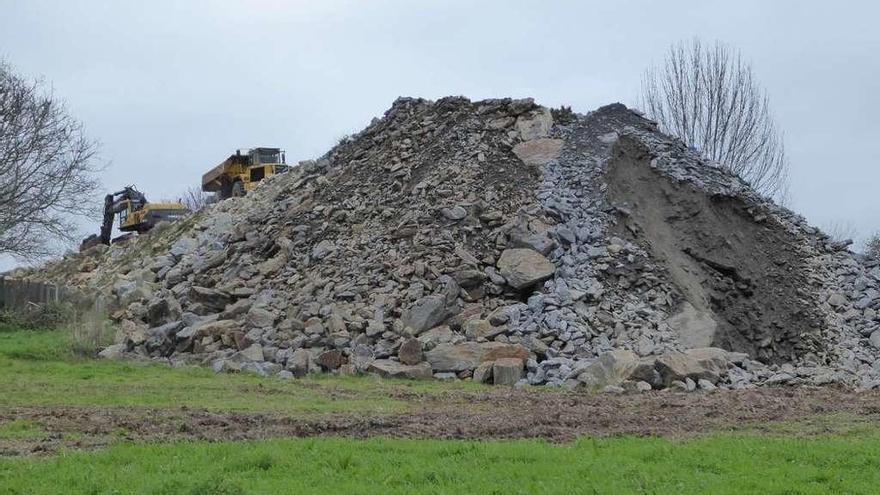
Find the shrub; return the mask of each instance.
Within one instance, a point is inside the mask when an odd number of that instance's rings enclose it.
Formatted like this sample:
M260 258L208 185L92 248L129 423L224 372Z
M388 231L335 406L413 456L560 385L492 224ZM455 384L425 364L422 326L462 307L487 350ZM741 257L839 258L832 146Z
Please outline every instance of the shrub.
M72 305L68 303L58 302L60 303L50 302L51 303L39 304L29 303L23 308L16 310L3 310L0 314L0 325L17 329L36 330L53 329L65 324L73 319L75 312Z

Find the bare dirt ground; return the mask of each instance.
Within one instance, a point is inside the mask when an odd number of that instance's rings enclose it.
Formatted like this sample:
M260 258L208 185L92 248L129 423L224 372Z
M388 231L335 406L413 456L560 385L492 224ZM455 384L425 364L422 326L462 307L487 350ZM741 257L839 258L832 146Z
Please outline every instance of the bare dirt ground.
M532 391L498 390L483 393L407 394L397 397L413 404L410 412L393 415L373 416L332 414L304 419L288 415L206 411L183 408L11 407L0 409L0 422L26 420L40 427L41 433L30 438L0 440L0 455L52 454L62 448L91 449L122 441L145 442L183 440L202 440L213 441L326 436L467 439L496 439L541 438L553 441L567 441L583 435L600 436L623 434L679 437L716 431L744 430L772 431L774 425L795 423L805 427L801 431L811 433L834 432L842 425L880 423L880 393L851 391L831 388L766 388L760 389L691 394L662 392L619 396Z

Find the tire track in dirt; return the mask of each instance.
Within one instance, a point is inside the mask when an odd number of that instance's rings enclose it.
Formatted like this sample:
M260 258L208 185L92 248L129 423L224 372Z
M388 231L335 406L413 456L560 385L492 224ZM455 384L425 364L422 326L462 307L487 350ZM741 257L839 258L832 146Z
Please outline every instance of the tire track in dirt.
M302 416L268 413L223 412L182 408L34 407L0 407L0 424L15 420L27 420L39 426L44 434L32 438L0 439L0 456L52 454L62 448L95 449L118 442L201 441L230 441L278 438L338 436L357 438L375 437L461 439L508 439L541 438L553 441L570 441L580 436L651 435L678 437L708 432L744 429L766 430L775 423L790 421L814 422L820 426L813 432L834 431L824 419L836 415L830 422L845 425L880 422L880 392L857 392L833 388L801 388L768 388L710 393L684 393L654 392L637 395L592 395L538 391L496 390L480 393L450 393L413 397L413 411L391 415L333 414Z

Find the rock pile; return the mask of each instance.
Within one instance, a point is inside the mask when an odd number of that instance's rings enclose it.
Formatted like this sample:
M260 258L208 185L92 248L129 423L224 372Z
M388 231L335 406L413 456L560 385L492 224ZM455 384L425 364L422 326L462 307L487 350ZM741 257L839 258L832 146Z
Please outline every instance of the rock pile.
M686 390L788 383L842 383L870 388L880 385L880 326L880 268L854 256L796 215L758 196L743 182L658 131L654 123L616 103L582 116L540 107L531 100L445 98L435 102L403 97L381 118L322 157L267 180L249 196L220 202L181 222L158 229L123 246L97 248L13 277L59 279L106 294L118 304L119 342L104 351L107 356L121 355L209 365L218 371L243 371L287 377L322 371L416 378L465 378L502 384L559 384L619 391L676 388Z

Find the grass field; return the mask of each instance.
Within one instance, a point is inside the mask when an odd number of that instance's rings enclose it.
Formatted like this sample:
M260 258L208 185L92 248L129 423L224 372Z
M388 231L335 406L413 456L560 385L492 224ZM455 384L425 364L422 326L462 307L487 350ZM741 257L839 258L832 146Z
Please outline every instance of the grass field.
M469 382L443 383L432 381L380 380L373 377L331 377L319 375L310 378L285 382L277 379L266 379L251 375L217 375L207 368L191 367L174 369L158 364L75 359L70 352L66 334L60 331L25 331L0 328L0 406L104 406L187 407L223 411L279 412L300 414L338 412L389 413L406 410L407 402L393 398L402 393L427 393L452 390L476 390L484 387Z
M0 494L253 494L276 493L406 494L646 493L781 494L878 493L880 484L880 427L862 419L857 428L830 429L838 433L820 433L791 424L780 424L768 434L746 429L679 438L615 436L555 444L539 440L493 441L321 438L249 441L137 443L121 438L85 450L63 447L46 455L0 456ZM264 412L298 418L333 414L380 415L404 412L416 408L425 396L445 398L445 393L483 391L486 387L465 383L385 381L369 377L315 378L287 382L244 375L217 375L205 369L74 359L63 332L38 332L7 329L0 331L0 411L23 407L134 408L164 409L199 408L216 411ZM0 444L39 440L59 433L45 430L40 421L8 414L0 422ZM829 425L847 421L831 417ZM530 393L553 393L545 389Z
M50 458L0 459L0 494L250 494L289 493L390 494L434 493L515 494L558 493L742 494L746 493L779 494L876 493L880 480L880 436L876 433L866 437L827 437L792 439L739 435L712 436L686 441L646 438L583 439L570 444L555 445L538 441L496 442L317 439L205 444L118 445L93 453L66 453Z

